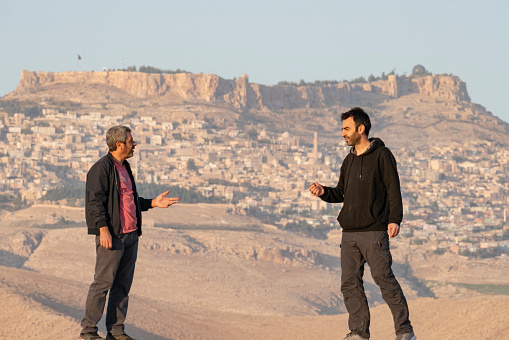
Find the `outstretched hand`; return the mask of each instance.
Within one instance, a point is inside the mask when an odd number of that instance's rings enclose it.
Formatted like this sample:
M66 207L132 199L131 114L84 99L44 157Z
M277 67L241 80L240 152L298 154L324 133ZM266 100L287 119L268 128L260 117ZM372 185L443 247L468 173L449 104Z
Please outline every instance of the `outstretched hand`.
M311 193L315 196L320 196L324 194L324 190L323 186L317 183L312 183L309 189Z
M178 203L179 199L180 198L170 198L165 196L170 192L168 191L165 192L157 196L156 198L152 199L152 207L166 208L176 203Z

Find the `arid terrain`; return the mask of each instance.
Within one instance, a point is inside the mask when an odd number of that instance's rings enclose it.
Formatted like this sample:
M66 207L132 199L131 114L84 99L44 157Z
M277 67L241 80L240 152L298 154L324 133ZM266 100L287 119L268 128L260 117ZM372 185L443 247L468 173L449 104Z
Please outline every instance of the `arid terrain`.
M36 200L53 184L61 181L64 188L83 181L90 166L102 153L103 139L94 132L103 127L96 120L136 121L140 143L139 173L151 184L144 165L160 169L159 180L169 172L176 176L163 183L180 183L189 188L224 186L231 197L263 202L255 193L273 194L259 209L286 203L291 218L296 205L313 199L303 183L316 179L305 175L316 171L318 155L299 151L300 159L293 159L292 149L278 140L263 139L262 133L283 138L290 144L289 131L310 152L315 131L320 133L320 145L332 147L339 142L340 113L358 105L368 108L373 120L373 134L384 139L390 148L405 147L412 151L399 154L413 165L407 168L407 187L412 188L407 202L421 205L414 217L430 223L458 221L458 226L469 227L490 223L502 232L501 217L507 207L505 150L509 144L509 125L469 99L465 84L456 76L431 74L388 77L367 83L341 83L318 86L268 86L250 83L247 75L231 80L208 74L146 74L139 72L23 72L17 89L2 99L5 128L0 136L6 150L0 153L0 179L13 196L2 196L5 206L29 206L10 202L17 195L29 199L31 207L10 211L0 209L0 325L0 339L78 339L87 290L93 279L95 255L94 237L87 234L84 210L67 201ZM340 339L348 332L347 319L340 289L340 230L329 230L315 238L284 229L288 226L254 218L245 205L180 203L167 209L153 209L143 215L143 230L126 327L128 334L146 340L243 339ZM440 229L425 235L425 246L402 234L391 241L394 269L409 302L412 322L419 339L509 339L509 256L466 257L448 250L462 241L462 233L453 234L458 240L437 240ZM392 317L366 267L365 287L372 309L372 340L394 339ZM267 145L267 149L251 147L251 152L260 152L256 166L230 159L251 142L248 132L251 127L260 133L259 145ZM176 123L163 133L180 148L172 150L149 144L157 124ZM454 158L455 174L465 176L444 188L441 177L450 164L438 160ZM193 181L199 176L184 161L201 151L201 181ZM455 208L455 216L433 216L432 202L437 211ZM230 164L215 178L209 163ZM275 168L281 177L270 181L271 172L259 164ZM479 140L486 144L471 149L461 148ZM79 153L84 160L64 158L69 153ZM480 159L483 170L480 174L471 159ZM470 220L462 221L463 210L470 212ZM32 120L30 106L41 114ZM213 147L227 150L220 158ZM207 122L210 132L196 125ZM465 167L466 176L458 170L457 163ZM179 160L171 164L166 161L169 156ZM105 334L104 321L100 323L100 333ZM284 163L286 153L293 166ZM491 158L502 159L494 167ZM435 160L437 169L426 163ZM291 184L287 176L297 175ZM27 116L17 114L24 108ZM252 157L239 152L238 157ZM448 205L438 200L448 198Z
M131 298L127 330L133 336L149 339L337 339L347 333L347 320L339 288L339 245L342 232L333 230L325 240L304 237L261 224L251 217L228 215L228 205L180 204L165 210L155 209L145 213L145 225ZM86 293L93 276L94 256L94 237L86 235L83 209L52 206L34 206L17 212L3 212L0 216L3 237L0 243L0 294L3 307L0 311L0 339L76 339L79 331ZM509 285L508 261L499 258L473 262L459 256L431 258L419 251L419 246L406 244L402 238L396 238L392 244L395 270L409 300L412 320L420 339L496 339L509 331L506 312L509 299L507 292L497 295L484 295L462 287L457 283ZM368 272L365 276L367 292L372 306L372 339L392 339L393 332L390 314ZM171 221L181 229L165 229L156 226ZM207 216L207 226L203 225L203 216ZM432 285L424 285L425 281L434 281ZM104 334L104 325L100 329Z

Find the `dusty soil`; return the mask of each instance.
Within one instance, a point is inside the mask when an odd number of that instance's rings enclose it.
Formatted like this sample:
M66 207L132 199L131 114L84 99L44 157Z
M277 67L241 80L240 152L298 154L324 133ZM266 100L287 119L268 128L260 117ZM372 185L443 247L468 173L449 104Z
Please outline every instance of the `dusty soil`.
M146 339L338 339L348 332L346 315L339 288L339 247L341 232L332 232L327 240L313 239L281 231L248 217L228 214L228 205L180 205L174 209L152 210L144 215L145 225L131 297L126 330L134 336ZM93 237L86 234L82 209L44 206L31 208L13 213L1 212L0 218L3 237L0 241L0 300L4 306L0 310L0 339L77 339L86 293L92 280L95 255ZM506 313L509 295L483 295L451 283L509 284L506 258L472 261L453 255L437 257L423 254L399 239L393 244L394 269L409 301L412 321L419 339L462 339L499 338L509 332ZM367 294L372 308L372 339L390 339L394 337L391 316L367 270L365 277ZM153 227L171 223L179 224L179 229ZM205 215L208 229L200 229ZM433 285L424 285L423 280L434 281ZM99 329L104 333L102 321Z

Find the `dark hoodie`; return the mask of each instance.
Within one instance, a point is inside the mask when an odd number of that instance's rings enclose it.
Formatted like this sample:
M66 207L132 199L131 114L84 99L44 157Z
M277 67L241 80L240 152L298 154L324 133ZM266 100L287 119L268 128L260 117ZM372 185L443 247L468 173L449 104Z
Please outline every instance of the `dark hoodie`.
M338 221L345 232L354 231L376 231L387 230L389 223L401 224L403 214L403 210L399 178L395 158L380 138L372 138L370 146L363 154L357 156L354 147L346 157L341 167L340 177L336 187L324 187L325 193L319 198L330 203L339 203L344 202L343 206L338 217Z

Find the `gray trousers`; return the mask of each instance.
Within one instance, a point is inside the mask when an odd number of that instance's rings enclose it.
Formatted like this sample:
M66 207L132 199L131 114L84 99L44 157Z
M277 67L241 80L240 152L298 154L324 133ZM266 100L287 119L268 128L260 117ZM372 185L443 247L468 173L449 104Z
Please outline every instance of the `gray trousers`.
M120 238L112 236L112 249L107 249L101 246L99 236L96 236L96 262L94 280L89 289L85 309L85 315L81 323L82 333L97 332L98 330L97 324L101 319L104 309L106 301L106 297L109 291L108 303L106 315L106 327L107 331L115 335L124 334L124 323L127 313L129 296L128 295L132 284L137 256L138 248L138 236L136 231L126 234L122 234Z
M408 305L402 290L392 271L392 257L390 251L388 231L366 231L364 232L343 232L341 247L341 289L349 316L349 329L365 338L369 338L370 315L368 302L364 291L363 282L364 266L367 261L370 268L373 279L380 288L383 297L392 312L396 334L408 333L412 331L409 315Z

